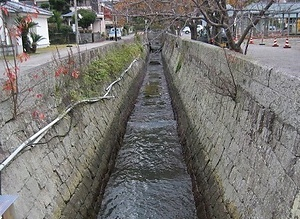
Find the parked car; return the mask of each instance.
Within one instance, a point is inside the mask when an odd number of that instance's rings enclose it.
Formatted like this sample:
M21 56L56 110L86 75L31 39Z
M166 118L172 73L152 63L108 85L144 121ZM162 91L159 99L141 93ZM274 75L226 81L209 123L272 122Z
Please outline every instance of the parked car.
M109 32L109 36L107 37L111 40L112 40L116 39L114 38L117 37L117 39L121 39L121 34L122 36L121 31L121 29L119 28L111 28ZM116 34L115 32L116 30Z
M185 26L182 30L182 32L187 33L185 34L189 34L191 31L190 32L190 27L189 26Z
M269 31L276 31L276 26L269 26Z
M197 33L201 33L199 32L203 30L203 26L201 25L197 25Z
M191 31L189 26L185 26L182 30L182 32L187 33L185 34L189 34ZM197 25L197 33L199 33L203 28L203 26L201 25Z

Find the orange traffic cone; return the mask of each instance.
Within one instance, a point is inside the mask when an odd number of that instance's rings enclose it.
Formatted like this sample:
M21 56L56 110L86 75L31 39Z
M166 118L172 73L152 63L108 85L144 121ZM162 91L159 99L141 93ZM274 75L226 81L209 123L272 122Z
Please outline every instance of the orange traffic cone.
M251 36L249 44L254 44L253 39Z
M286 38L285 44L283 48L291 48L291 46L289 44L288 38Z
M278 45L276 37L275 36L273 46L271 47L279 47L279 45Z

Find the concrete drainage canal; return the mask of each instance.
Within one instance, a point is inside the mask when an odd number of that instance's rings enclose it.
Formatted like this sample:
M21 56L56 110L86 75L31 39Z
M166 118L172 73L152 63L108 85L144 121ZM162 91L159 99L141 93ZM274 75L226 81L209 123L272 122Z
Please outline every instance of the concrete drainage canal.
M100 210L97 219L115 219L119 218L126 219L156 218L181 219L190 219L197 218L194 200L192 190L192 183L183 159L182 150L179 140L177 130L177 126L174 116L164 74L161 55L160 53L151 53L144 81L138 96L133 113L129 119L122 147L119 152L114 169L105 190Z

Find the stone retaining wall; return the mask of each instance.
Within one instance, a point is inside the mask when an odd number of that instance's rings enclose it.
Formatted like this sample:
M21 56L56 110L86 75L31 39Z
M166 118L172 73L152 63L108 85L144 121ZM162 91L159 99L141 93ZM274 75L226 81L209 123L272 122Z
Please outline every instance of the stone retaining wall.
M232 218L271 219L296 218L300 217L299 208L300 163L299 158L300 137L299 132L300 119L299 110L300 105L298 100L300 82L299 78L291 77L283 72L279 72L274 69L269 69L252 62L245 56L204 43L186 40L167 35L163 50L163 55L168 72L168 78L178 121L181 138L188 165L194 181L194 189L199 218Z
M140 59L118 84L114 86L112 94L116 97L91 104L79 105L65 118L52 128L37 145L25 148L1 173L1 186L2 194L17 194L18 198L14 205L17 218L39 219L46 218L95 218L100 206L102 193L109 175L110 169L124 133L126 123L134 104L138 90L143 78L144 60ZM1 128L1 132L6 134L5 139L9 139L10 145L16 146L41 127L46 125L34 121L30 121L26 118L18 117L18 121L7 121ZM112 46L81 52L81 59L85 64L99 53L103 53ZM104 94L104 84L102 89L98 95ZM9 136L9 130L11 130L11 136Z

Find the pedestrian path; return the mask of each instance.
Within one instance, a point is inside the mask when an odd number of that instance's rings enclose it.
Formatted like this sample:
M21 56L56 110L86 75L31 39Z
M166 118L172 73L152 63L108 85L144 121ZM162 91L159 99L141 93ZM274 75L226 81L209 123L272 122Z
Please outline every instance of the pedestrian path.
M20 63L19 68L20 72L19 73L21 74L30 70L53 60L53 57L57 57L59 52L59 57L66 57L70 51L71 49L73 54L75 54L79 51L83 51L109 44L116 42L114 41L107 41L109 40L101 42L93 43L81 44L77 46L78 45L72 45L72 47L65 46L64 48L60 47L59 48L58 50L54 49L55 50L43 52L42 49L37 51L38 54L31 54L28 60L24 62ZM5 79L6 77L4 73L5 71L5 64L3 59L1 60L0 61L0 81ZM129 35L124 37L123 36L122 40L131 39L134 35ZM12 62L11 58L9 62Z

